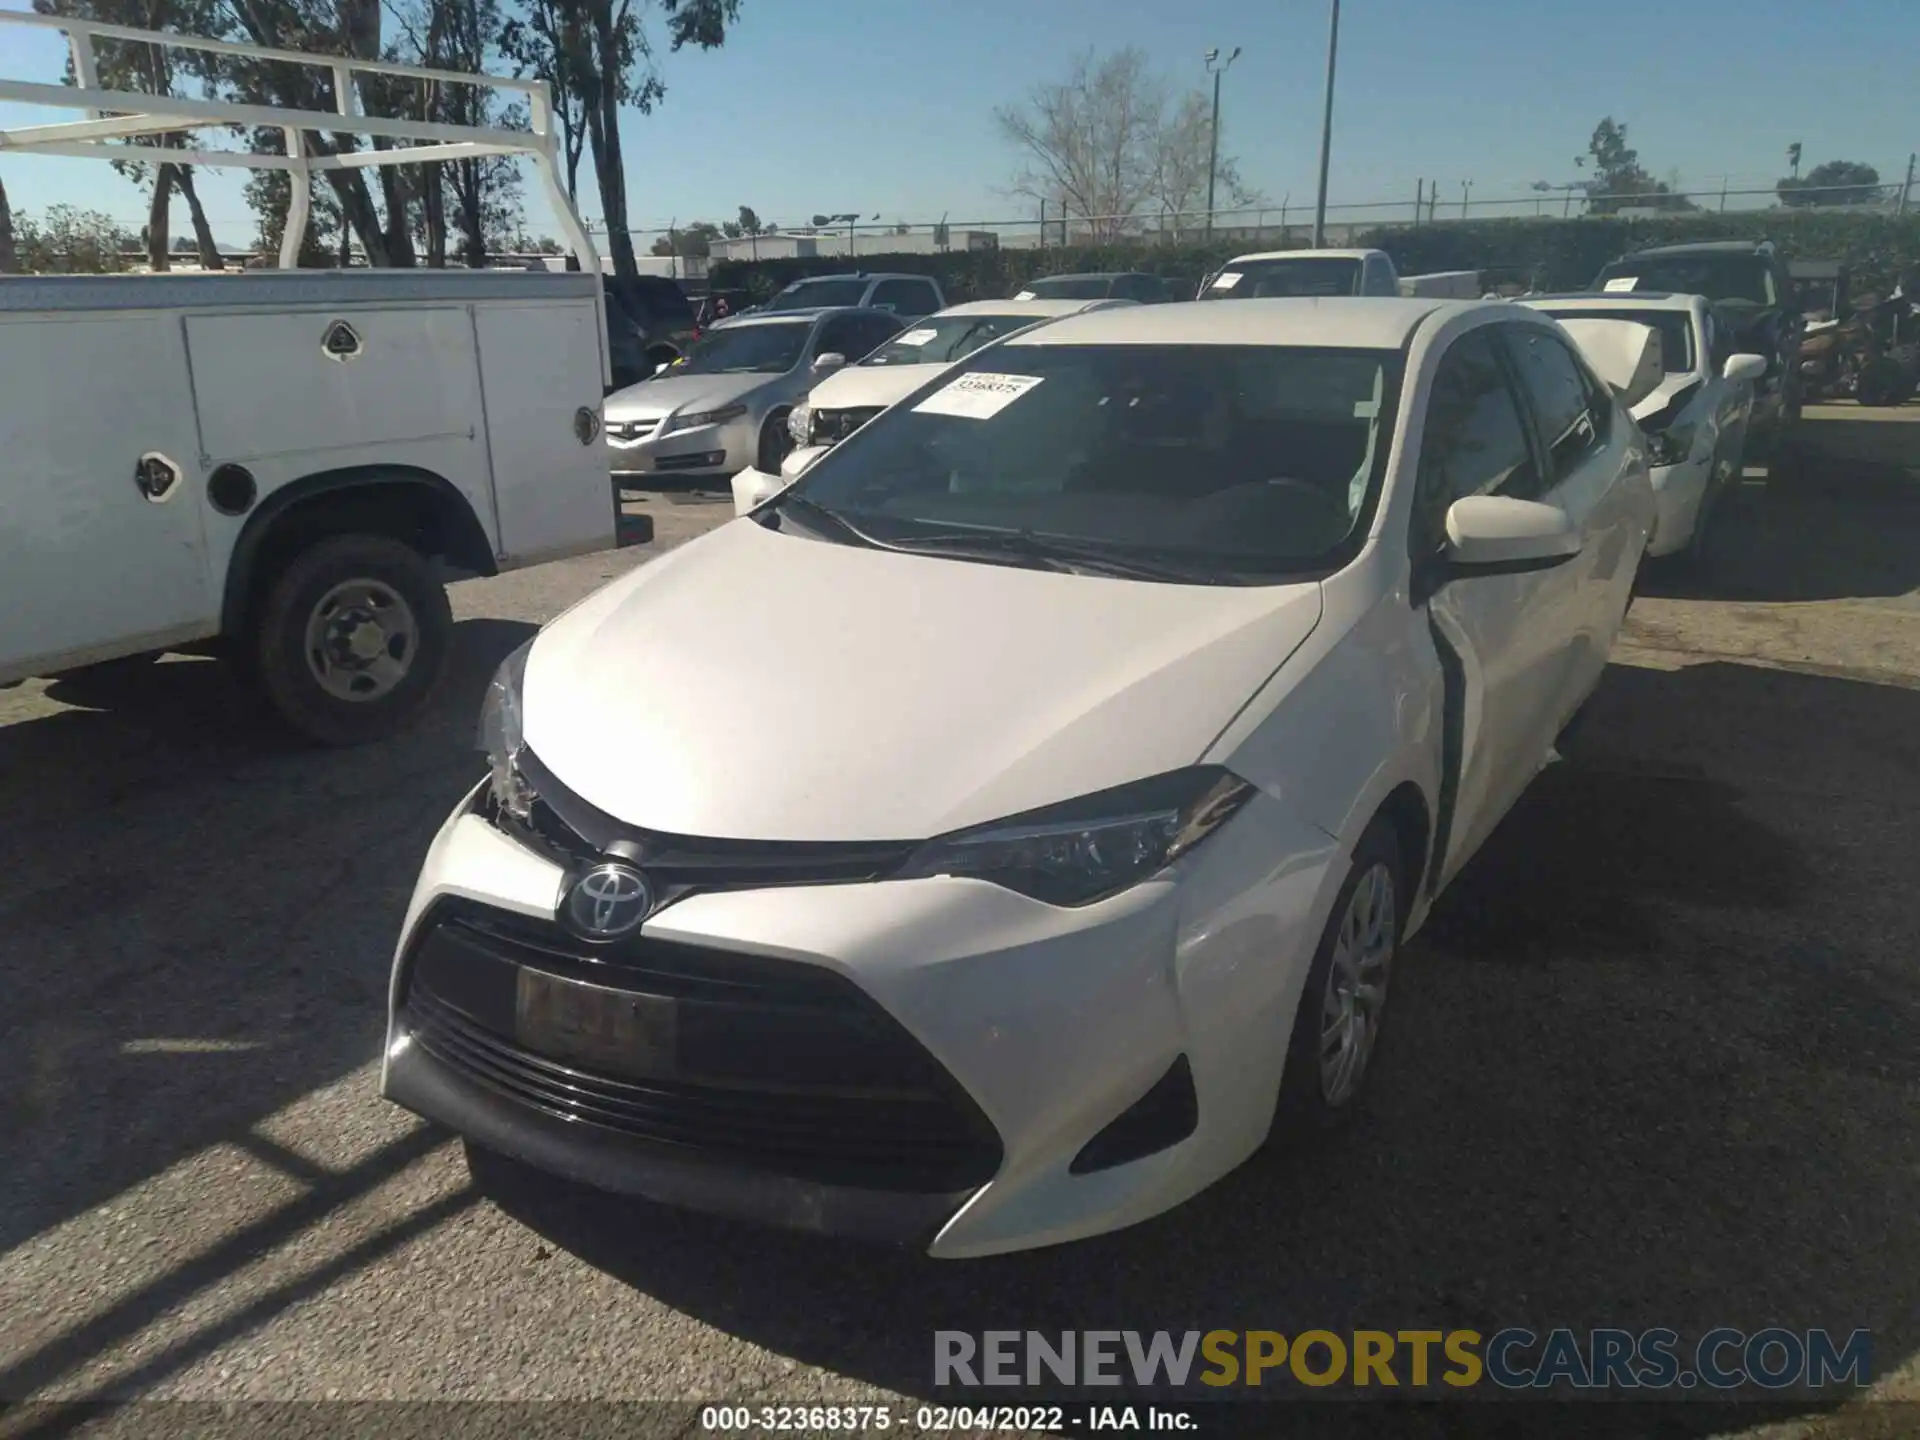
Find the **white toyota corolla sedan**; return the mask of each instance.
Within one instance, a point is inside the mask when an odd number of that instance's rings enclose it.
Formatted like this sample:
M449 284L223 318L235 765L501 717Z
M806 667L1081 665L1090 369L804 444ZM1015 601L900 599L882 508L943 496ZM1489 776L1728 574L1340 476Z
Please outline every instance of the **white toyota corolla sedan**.
M960 1258L1061 1242L1135 1223L1180 1203L1274 1141L1342 1123L1365 1096L1401 945L1528 783L1601 675L1654 521L1644 439L1552 320L1505 303L1332 298L1124 308L1072 316L984 347L851 435L785 491L581 601L502 665L482 718L492 768L434 838L395 953L383 1093L484 1147L595 1186L802 1228L861 1233Z

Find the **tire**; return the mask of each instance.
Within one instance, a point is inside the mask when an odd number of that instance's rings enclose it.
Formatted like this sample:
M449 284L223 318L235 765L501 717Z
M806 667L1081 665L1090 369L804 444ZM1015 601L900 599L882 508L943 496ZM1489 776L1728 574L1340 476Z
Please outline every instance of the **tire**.
M1345 1128L1362 1107L1377 1063L1381 1027L1392 971L1411 898L1404 879L1401 849L1390 821L1377 817L1361 838L1308 971L1288 1043L1285 1066L1273 1120L1266 1143L1268 1150L1285 1150ZM1363 964L1358 974L1377 976L1378 1001L1371 1006L1368 1033L1358 1057L1358 1069L1339 1087L1337 1068L1323 1065L1323 1041L1329 1032L1326 1022L1331 1011L1346 1011L1337 995L1351 980L1354 972L1336 964L1336 957L1356 935L1370 930L1384 943L1384 956ZM1381 892L1362 888L1379 884L1384 876L1386 913L1369 915L1368 895L1378 902Z
M1902 405L1912 390L1910 379L1903 367L1891 359L1881 358L1868 363L1860 372L1857 386L1856 397L1860 405L1872 408L1881 408Z
M791 406L774 409L763 424L756 455L756 467L763 473L775 475L779 474L781 464L794 448L787 424Z
M447 595L431 563L411 547L385 536L358 534L323 539L296 554L272 580L246 637L252 668L271 705L285 723L308 740L326 746L347 746L387 738L415 718L429 701L443 673L451 646L452 616Z

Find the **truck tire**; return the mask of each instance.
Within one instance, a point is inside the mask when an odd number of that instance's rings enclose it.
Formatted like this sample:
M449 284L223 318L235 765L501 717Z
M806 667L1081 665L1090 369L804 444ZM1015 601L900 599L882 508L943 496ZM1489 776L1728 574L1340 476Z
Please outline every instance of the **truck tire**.
M348 746L387 737L416 717L430 699L444 671L451 644L452 617L448 597L430 562L413 548L383 535L352 534L322 539L292 556L271 580L242 646L271 705L283 720L304 737L323 746Z

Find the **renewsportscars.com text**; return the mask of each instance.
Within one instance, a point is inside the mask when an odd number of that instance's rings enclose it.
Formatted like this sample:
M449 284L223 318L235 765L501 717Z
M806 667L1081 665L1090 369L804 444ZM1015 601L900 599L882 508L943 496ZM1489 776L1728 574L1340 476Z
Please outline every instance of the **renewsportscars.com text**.
M1474 1330L1238 1331L934 1332L934 1381L937 1386L1241 1387L1284 1386L1401 1389L1496 1387L1509 1390L1707 1390L1866 1387L1871 1381L1871 1332L1717 1328L1687 1343L1672 1329L1534 1330L1512 1327L1485 1334Z

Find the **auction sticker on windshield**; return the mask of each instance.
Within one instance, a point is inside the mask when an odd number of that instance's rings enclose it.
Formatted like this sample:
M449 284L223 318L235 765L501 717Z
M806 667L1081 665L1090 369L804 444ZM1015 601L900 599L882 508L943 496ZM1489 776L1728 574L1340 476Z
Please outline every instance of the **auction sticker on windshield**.
M922 328L908 331L898 336L895 343L902 345L916 347L923 346L935 337L938 332L931 328Z
M1222 290L1232 290L1240 281L1243 275L1239 272L1224 272L1215 278L1211 288Z
M913 407L915 411L972 418L990 418L1042 382L1043 377L991 372L976 372L963 375Z
M1608 292L1621 292L1632 291L1637 287L1638 276L1623 276L1610 279L1605 282L1604 289Z

